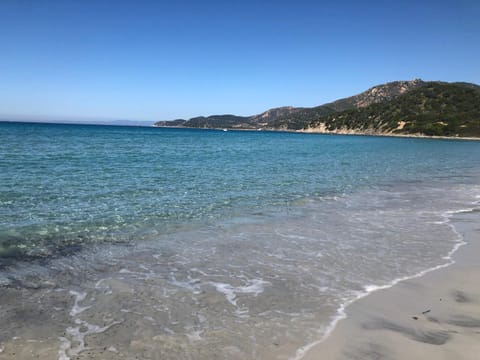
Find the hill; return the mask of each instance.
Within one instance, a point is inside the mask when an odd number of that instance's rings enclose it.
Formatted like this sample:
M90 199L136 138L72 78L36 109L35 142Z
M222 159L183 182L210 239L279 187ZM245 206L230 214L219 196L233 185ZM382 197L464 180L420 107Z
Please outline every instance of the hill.
M286 130L290 129L297 130L304 129L317 119L337 112L365 107L372 104L392 100L394 98L423 85L423 81L419 79L409 81L397 81L375 86L357 95L356 95L312 108L305 108L288 116L280 117L268 123L268 127L275 129L282 129Z
M186 120L182 119L157 122L154 126L168 126L202 128L288 130L330 133L393 134L417 134L441 136L480 136L480 87L474 84L466 83L426 82L419 79L409 81L397 81L375 86L359 94L312 108L283 107L271 109L257 115L249 116L223 115L201 116Z
M161 127L178 127L201 128L214 128L247 129L254 129L263 128L280 117L287 117L303 109L286 106L267 110L261 114L245 117L227 114L228 115L214 115L206 117L204 116L195 117L187 120L185 119L180 119L169 121L160 121L155 123L154 126Z
M480 87L473 84L461 83L428 82L415 89L398 96L392 100L372 104L368 106L336 113L321 117L310 122L306 129L322 132L343 133L392 134L418 134L432 136L468 136L480 137Z
M305 128L313 121L320 117L344 110L367 106L371 104L392 99L423 84L422 80L417 79L410 81L397 81L373 87L360 94L330 103L311 108L292 107L288 106L270 109L260 114L246 117L231 115L214 115L206 117L202 116L196 117L189 119L179 119L171 121L160 121L155 123L154 126L165 127L219 128L244 129L257 129L261 128L276 130L280 129L285 130L297 130Z

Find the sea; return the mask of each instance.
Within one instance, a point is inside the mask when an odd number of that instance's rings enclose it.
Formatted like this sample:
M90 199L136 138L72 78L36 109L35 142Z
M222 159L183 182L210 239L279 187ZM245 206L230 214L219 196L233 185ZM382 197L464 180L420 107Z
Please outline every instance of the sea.
M450 220L454 213L480 210L480 142L467 140L307 134L287 132L243 131L1 122L0 131L0 359L38 358L53 359L300 359L311 346L324 340L345 315L346 306L369 293L453 263L450 255L465 242Z

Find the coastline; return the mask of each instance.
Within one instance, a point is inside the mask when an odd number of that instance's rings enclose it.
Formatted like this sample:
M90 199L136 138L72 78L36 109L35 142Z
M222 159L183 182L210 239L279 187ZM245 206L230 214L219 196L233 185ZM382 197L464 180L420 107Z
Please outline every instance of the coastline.
M310 128L308 129L296 130L295 132L311 134L337 135L367 136L380 137L389 137L410 138L433 139L461 140L474 141L479 141L480 137L471 137L449 136L438 136L419 134L421 133L413 134L397 134L393 133L363 132L359 132L355 130L344 130L324 131Z
M344 131L322 131L314 129L291 130L287 129L266 129L262 128L258 129L234 128L226 128L226 130L230 131L253 132L276 132L306 134L329 135L363 136L380 137L414 138L423 139L436 139L451 140L474 141L480 141L480 137L471 137L449 136L432 136L420 134L404 134L382 133L374 133L351 131L348 130ZM208 130L223 131L225 128L202 128L196 127L174 126L158 126L152 125L153 128L181 129L200 130Z
M446 359L476 359L475 334L470 331L466 341L461 337L461 345L453 345L458 349L473 348L472 355L464 357L448 355L452 351L437 343L445 341L448 345L465 330L480 330L480 313L474 309L480 302L480 293L475 293L480 272L476 248L469 235L474 235L473 240L479 240L479 231L475 232L479 211L469 214L453 213L454 220L471 227L457 229L458 241L445 258L444 264L426 270L414 276L423 276L408 280L398 279L387 285L378 287L366 287L361 299L354 299L341 307L337 314L349 316L343 321L340 316L328 326L330 335L322 344L304 347L305 353L294 355L300 344L291 342L264 343L263 351L251 356L257 359L301 359L386 359L423 358L424 346L437 347L427 359L442 359L443 353L447 353ZM158 333L158 328L152 328L152 313L138 319L141 308L127 300L131 293L143 305L152 293L142 294L146 289L124 281L126 276L133 276L138 286L138 279L145 279L149 285L153 285L152 273L135 271L134 263L145 264L145 255L124 261L119 269L122 279L103 278L85 287L79 286L58 287L53 284L45 284L45 291L53 296L56 321L51 322L35 301L29 306L20 310L30 314L21 325L29 329L25 332L5 332L4 338L12 340L0 344L0 357L27 359L39 354L41 358L57 358L61 360L89 358L113 359L124 358L133 354L142 354L147 358L155 353L174 349L185 335L194 344L203 338L222 339L222 331L196 332L175 336ZM217 281L217 299L208 304L214 304L225 297L232 305L237 306L235 288ZM450 255L454 253L455 265L467 266L472 261L477 264L476 272L469 273L461 270L456 276L443 276L443 271L452 269ZM460 310L449 313L438 308L438 298L444 298L442 305L458 300L462 307L470 305L471 310L465 314ZM403 356L394 357L404 346L415 347L400 341L420 342L414 353ZM225 346L222 355L231 350L230 359L243 359L244 355L234 351L232 346ZM260 282L254 282L237 290L255 293ZM464 252L472 257L465 262L456 258ZM165 352L164 358L189 358L173 354ZM12 297L19 289L10 289L3 295ZM130 338L132 329L140 332ZM463 278L472 279L466 286ZM379 339L381 346L376 342L372 344L372 339ZM471 244L462 247L464 239ZM120 345L126 339L126 349ZM433 275L435 280L424 281ZM126 314L131 314L136 319L128 318ZM45 338L39 334L52 334ZM388 342L393 336L394 345ZM189 283L177 283L189 287ZM420 312L431 310L427 315ZM446 285L441 282L449 278ZM154 254L156 260L161 254ZM442 329L450 327L447 333ZM178 351L187 349L180 346ZM345 355L345 348L350 352Z
M453 214L450 221L462 239L451 252L452 257L445 257L449 262L408 279L400 279L391 286L380 287L345 305L344 314L332 324L332 331L324 338L299 350L294 359L310 360L319 359L390 359L395 360L416 358L433 359L457 359L470 360L477 359L480 352L480 291L477 286L480 275L480 261L476 255L480 250L480 229L478 223L479 212L475 211Z

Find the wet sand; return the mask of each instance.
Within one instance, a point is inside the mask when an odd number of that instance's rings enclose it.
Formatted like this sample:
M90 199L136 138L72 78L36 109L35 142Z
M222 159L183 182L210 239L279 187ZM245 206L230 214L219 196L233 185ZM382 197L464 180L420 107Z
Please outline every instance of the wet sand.
M404 281L390 288L377 291L351 304L346 311L347 318L339 322L331 335L321 343L308 350L301 358L305 360L332 359L378 360L423 359L452 359L475 360L480 358L480 232L479 212L455 215L453 223L466 242L453 256L454 264L450 266L428 273L421 277Z

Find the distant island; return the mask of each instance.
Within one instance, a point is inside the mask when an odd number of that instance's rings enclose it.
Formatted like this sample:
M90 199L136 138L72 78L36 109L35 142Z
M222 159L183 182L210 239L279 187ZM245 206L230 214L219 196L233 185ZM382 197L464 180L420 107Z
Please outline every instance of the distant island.
M246 117L233 115L216 115L156 122L155 127L182 127L191 128L255 130L275 130L309 132L343 134L394 135L442 136L449 137L480 137L480 85L460 82L451 83L416 79L411 81L397 81L375 86L359 94L322 105L310 108L300 108L288 106L271 109L260 114Z

